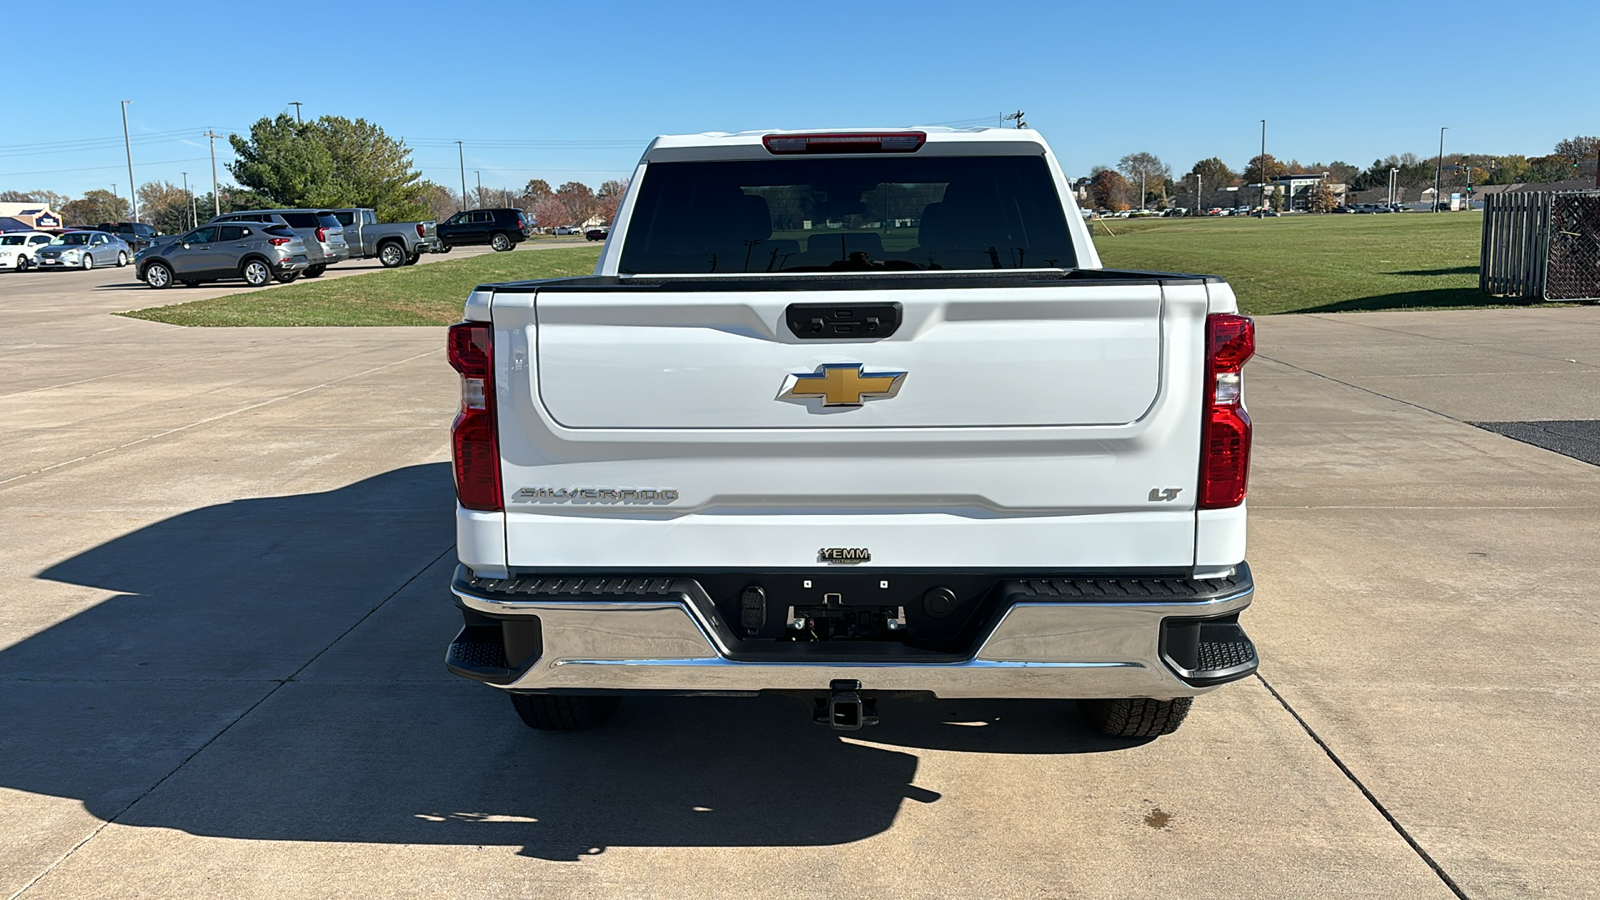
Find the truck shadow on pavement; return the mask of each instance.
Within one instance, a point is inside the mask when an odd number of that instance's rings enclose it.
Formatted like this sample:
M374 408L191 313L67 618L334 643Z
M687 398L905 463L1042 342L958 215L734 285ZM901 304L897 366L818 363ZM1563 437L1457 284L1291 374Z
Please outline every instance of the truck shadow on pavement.
M818 846L858 841L889 829L905 802L938 803L941 794L915 784L919 750L1026 754L1102 752L1130 746L1089 732L1062 702L887 699L883 725L843 736L811 723L803 705L786 698L630 698L606 728L581 734L539 733L523 727L500 692L446 675L441 657L460 620L445 591L454 557L449 466L405 467L328 492L242 500L194 510L136 530L47 568L40 578L117 594L0 652L0 787L78 800L100 820L238 839L518 846L524 855L551 860L577 860L615 846Z

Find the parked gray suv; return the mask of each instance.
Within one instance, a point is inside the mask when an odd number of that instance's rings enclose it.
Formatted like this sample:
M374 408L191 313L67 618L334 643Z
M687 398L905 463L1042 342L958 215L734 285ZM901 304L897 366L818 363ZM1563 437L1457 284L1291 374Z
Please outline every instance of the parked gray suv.
M304 242L310 265L303 274L309 278L319 277L328 266L350 258L350 250L344 236L343 227L331 211L310 209L276 209L265 210L238 211L215 217L210 223L233 222L257 222L283 225L293 230Z
M205 281L242 278L252 287L264 286L273 280L285 283L292 281L309 268L305 242L288 226L251 222L209 224L174 237L162 237L135 256L137 276L152 288L164 289L176 281L190 287Z

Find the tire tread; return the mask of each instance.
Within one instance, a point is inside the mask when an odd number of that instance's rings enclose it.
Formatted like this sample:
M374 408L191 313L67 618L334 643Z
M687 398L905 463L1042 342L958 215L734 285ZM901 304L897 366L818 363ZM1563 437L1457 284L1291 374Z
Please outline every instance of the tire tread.
M1081 714L1091 725L1101 732L1115 737L1134 738L1154 737L1174 733L1183 722L1192 707L1192 698L1182 697L1169 700L1158 700L1147 698L1126 698L1078 701Z
M609 720L619 706L619 697L511 694L511 702L518 715L528 727L548 731L577 731L595 728Z

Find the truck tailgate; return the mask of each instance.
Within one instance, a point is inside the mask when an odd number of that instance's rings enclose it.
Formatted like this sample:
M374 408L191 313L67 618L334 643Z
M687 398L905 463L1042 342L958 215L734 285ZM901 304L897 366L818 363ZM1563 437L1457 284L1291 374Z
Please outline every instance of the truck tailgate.
M1088 279L1022 286L814 291L731 287L706 291L551 284L496 288L492 298L508 566L562 567L815 566L825 547L869 547L868 567L1186 567L1195 560L1195 511L1207 290L1201 279ZM786 323L790 303L899 304L902 324L886 339L802 339ZM896 391L862 395L858 405L826 406L827 395L792 396L797 379L825 372L842 365L858 385L903 374Z
M574 429L831 429L1123 425L1140 419L1155 401L1161 376L1161 286L1149 285L1088 288L1073 286L992 290L843 291L802 298L848 308L899 302L904 314L897 332L885 339L804 340L790 331L783 313L799 297L787 291L660 295L645 293L541 293L537 299L537 363L541 402L553 421ZM905 373L894 398L842 409L803 395L775 402L789 374L804 375L830 364L861 364L860 378L883 372Z

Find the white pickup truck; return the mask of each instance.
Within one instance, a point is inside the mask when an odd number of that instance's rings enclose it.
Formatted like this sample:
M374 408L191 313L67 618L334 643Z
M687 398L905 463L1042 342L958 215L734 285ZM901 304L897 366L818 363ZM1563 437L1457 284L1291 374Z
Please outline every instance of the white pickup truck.
M1221 278L1103 269L1053 153L1032 130L925 128L842 133L788 131L658 137L638 165L593 276L479 286L448 336L449 361L462 377L462 405L453 427L459 563L451 589L465 625L446 653L451 672L506 690L523 721L539 729L582 729L605 722L626 693L793 694L809 701L816 721L844 730L876 722L887 696L1075 699L1090 724L1116 736L1146 737L1174 731L1198 694L1256 671L1256 649L1237 622L1254 589L1244 555L1250 425L1240 371L1254 351L1254 328Z

